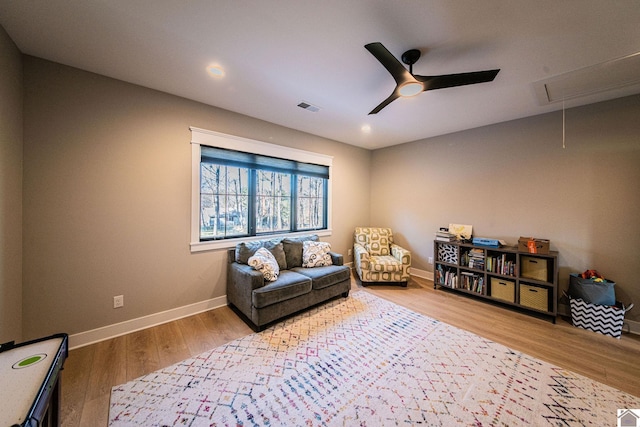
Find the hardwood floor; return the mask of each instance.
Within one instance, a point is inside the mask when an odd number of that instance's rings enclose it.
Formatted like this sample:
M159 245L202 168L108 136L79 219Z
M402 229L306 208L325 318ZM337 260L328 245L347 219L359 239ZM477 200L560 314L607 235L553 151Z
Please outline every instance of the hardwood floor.
M352 279L352 292L369 292L415 311L477 334L640 397L640 336L624 334L620 340L573 327L567 319L558 318L557 324L445 290L433 290L433 282L416 278L405 288L393 286L372 286L364 288ZM62 376L62 426L107 426L109 402L111 387L131 380L251 333L251 329L226 306L214 310L70 351Z

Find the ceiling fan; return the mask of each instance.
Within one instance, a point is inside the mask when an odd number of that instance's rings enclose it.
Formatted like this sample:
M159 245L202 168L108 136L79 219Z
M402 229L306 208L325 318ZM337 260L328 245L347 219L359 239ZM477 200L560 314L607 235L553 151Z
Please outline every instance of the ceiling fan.
M414 96L424 91L466 85L493 81L500 69L463 73L433 76L426 76L414 75L412 71L412 66L420 58L421 52L416 49L411 49L403 53L401 57L403 63L409 65L409 71L379 42L365 44L365 48L383 65L396 81L396 87L391 95L371 111L369 114L376 114L397 98L402 97Z

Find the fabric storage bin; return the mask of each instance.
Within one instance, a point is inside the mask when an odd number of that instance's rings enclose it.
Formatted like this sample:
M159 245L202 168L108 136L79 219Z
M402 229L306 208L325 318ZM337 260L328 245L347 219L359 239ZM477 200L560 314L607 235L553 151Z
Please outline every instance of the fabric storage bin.
M617 302L615 306L601 305L588 303L581 299L571 298L570 304L572 324L576 327L588 330L619 339L620 338L624 322L624 314L633 307L633 303L626 309L622 303Z
M521 277L526 278L547 282L548 280L548 276L547 259L543 258L528 256L521 256L520 261L521 261L520 265Z
M615 282L611 281L600 282L596 282L592 279L585 279L576 274L570 274L569 294L572 298L581 299L586 302L601 305L615 305L616 301L615 296Z
M548 302L548 289L543 287L520 283L519 290L520 305L521 305L543 311L549 311Z
M515 282L513 281L503 279L494 277L491 277L490 284L490 296L494 298L502 300L513 303L515 302Z
M454 264L458 264L458 248L456 245L444 244L438 244L438 256L437 260L443 262Z

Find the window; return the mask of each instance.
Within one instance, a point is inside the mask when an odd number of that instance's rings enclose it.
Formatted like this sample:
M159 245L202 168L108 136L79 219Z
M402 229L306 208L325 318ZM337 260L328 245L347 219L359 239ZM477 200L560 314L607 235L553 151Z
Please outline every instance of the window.
M258 170L257 172L255 200L256 233L280 232L291 230L291 219L292 195L291 180L292 176L288 174Z
M238 240L280 234L314 231L330 234L329 195L331 158L327 156L198 129L192 128L192 140L193 185L192 194L192 237L191 246L193 251L233 246Z
M207 239L223 238L235 236L245 236L249 234L248 221L249 192L248 188L249 172L248 168L232 167L201 162L200 167L201 186L200 195L200 240Z
M324 187L326 180L317 177L301 176L297 176L297 223L299 228L316 229L321 228L324 220L322 213L326 204L326 200Z

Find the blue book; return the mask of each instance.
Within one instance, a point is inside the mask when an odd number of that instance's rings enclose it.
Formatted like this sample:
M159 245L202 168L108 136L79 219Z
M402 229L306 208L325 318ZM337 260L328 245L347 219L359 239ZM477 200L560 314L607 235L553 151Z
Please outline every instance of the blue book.
M493 239L485 238L474 237L471 242L475 245L490 246L495 247L499 247L500 243L497 239Z

